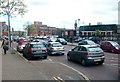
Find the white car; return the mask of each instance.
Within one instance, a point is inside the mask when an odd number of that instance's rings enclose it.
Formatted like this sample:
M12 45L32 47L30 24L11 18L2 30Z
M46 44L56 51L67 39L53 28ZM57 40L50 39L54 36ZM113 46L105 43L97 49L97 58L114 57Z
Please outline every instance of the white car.
M57 54L62 55L64 55L65 52L63 51L65 51L64 48L64 47L61 43L57 42L50 42L48 46L48 54L51 55Z

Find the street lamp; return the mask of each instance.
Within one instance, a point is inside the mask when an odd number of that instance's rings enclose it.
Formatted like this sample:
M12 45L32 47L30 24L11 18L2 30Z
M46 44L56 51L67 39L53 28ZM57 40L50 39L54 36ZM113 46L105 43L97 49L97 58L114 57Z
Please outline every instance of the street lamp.
M75 24L74 25L76 32L76 36L79 36L79 28L80 24L79 26L80 20L81 19L77 19L76 21L75 19Z

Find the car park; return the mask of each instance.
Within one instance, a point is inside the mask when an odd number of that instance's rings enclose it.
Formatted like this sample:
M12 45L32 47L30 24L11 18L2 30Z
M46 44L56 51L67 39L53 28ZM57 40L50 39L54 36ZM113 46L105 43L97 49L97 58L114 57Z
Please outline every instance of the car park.
M86 40L88 39L84 40L83 40L78 43L78 45L93 45L100 46L98 43L97 45L94 41L90 40Z
M116 53L120 53L120 46L117 42L113 41L103 41L100 43L100 47L105 51Z
M56 42L59 42L64 45L67 45L67 41L63 38L57 38Z
M46 59L48 54L47 51L46 47L44 46L45 45L40 42L30 42L26 44L23 50L23 56L27 57L29 59L33 59L35 57L40 57Z
M48 53L49 55L53 55L57 54L64 55L65 52L63 51L65 51L64 48L64 47L61 43L57 42L50 42L47 49L48 49Z
M69 61L72 60L80 62L81 64L85 66L86 65L93 64L91 63L95 64L94 63L102 64L104 62L105 58L103 50L99 47L94 45L80 45L78 46L77 46L70 50L67 54L67 58Z

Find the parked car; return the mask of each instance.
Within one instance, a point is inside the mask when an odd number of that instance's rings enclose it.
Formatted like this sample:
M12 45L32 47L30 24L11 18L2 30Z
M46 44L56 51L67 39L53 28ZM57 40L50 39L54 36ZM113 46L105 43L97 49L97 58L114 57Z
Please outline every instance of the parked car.
M50 37L49 42L56 42L57 38L51 38Z
M48 54L50 55L57 54L64 55L65 51L64 53L64 47L61 43L57 42L50 42L48 46Z
M83 40L79 42L78 45L93 45L100 46L100 45L95 43L94 41L90 40Z
M67 54L67 57L68 61L73 60L80 62L83 66L93 63L103 64L102 63L104 62L105 58L103 50L99 47L94 45L80 45L78 46L77 46L69 51Z
M64 45L67 45L67 41L63 38L57 38L56 42L59 42Z
M103 41L100 43L100 47L105 51L116 53L120 53L120 46L117 42L113 41Z
M48 54L47 51L46 47L44 46L45 45L40 42L30 42L26 44L23 50L23 56L25 56L29 59L33 59L35 57L41 57L45 59L46 59Z
M17 45L17 51L22 53L23 51L23 47L25 47L25 45L30 41L23 41Z
M73 41L78 42L82 41L82 39L80 36L79 38L77 38Z

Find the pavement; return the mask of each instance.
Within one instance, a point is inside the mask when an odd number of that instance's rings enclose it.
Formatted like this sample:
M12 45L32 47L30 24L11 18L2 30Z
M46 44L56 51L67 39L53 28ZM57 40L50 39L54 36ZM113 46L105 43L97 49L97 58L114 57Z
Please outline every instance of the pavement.
M11 48L8 49L10 50L8 50L6 55L3 55L0 51L0 59L1 63L0 68L0 72L2 81L9 80L55 80L51 77L53 76L57 76L57 75L69 80L69 78L65 76L69 76L74 78L71 79L76 79L78 80L83 79L81 80L86 79L88 80L89 79L85 76L81 74L83 73L77 72L74 70L70 69L70 67L68 67L59 63L54 62L50 63L40 63L40 61L37 65L37 63L27 62L19 55L17 54L19 53ZM2 51L3 51L1 47L0 50L1 51Z

